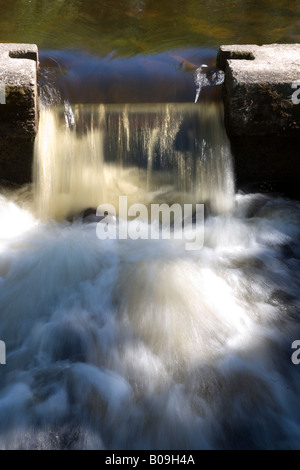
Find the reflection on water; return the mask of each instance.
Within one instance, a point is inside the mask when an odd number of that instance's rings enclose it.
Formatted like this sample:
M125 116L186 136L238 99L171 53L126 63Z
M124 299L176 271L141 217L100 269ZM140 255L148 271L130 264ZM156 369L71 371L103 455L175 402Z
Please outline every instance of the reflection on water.
M138 54L147 54L185 47L215 47L221 44L237 44L284 42L299 42L299 28L300 10L299 3L292 0L262 0L258 2L254 0L183 0L121 0L102 0L98 2L91 0L53 0L49 2L42 0L15 0L11 2L0 0L0 41L9 42L36 43L40 49L50 48L57 49L76 48L102 56L106 56L112 52L126 57Z
M210 49L179 49L149 56L136 56L124 59L115 57L111 54L104 58L78 51L67 51L49 50L40 52L40 62L39 85L40 93L44 100L53 104L53 100L58 103L62 100L67 100L71 103L162 103L187 102L191 103L195 101L195 77L201 64L205 62L211 77L214 70L215 55ZM201 92L201 100L221 100L221 87L212 87L213 80L207 80ZM56 90L56 96L53 96L53 90Z

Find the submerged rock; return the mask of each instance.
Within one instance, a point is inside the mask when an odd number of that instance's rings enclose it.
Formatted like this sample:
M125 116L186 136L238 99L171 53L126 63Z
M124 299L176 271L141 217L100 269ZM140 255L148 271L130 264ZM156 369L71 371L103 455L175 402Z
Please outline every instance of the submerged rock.
M92 223L101 221L106 216L97 216L97 209L95 208L86 208L80 215L80 217L83 223Z

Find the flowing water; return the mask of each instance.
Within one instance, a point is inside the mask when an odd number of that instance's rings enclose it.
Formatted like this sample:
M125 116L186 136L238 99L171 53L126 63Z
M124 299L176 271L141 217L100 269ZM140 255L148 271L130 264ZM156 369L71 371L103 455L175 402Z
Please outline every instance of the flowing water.
M138 105L98 105L90 106L76 105L73 110L70 106L43 109L41 113L39 134L36 141L36 152L35 171L37 212L40 218L63 218L72 216L89 207L96 207L101 203L111 203L117 208L119 196L128 196L128 205L140 203L148 206L152 203L208 203L211 209L219 213L229 209L232 205L234 186L231 156L223 124L223 110L221 104L208 104L201 106L173 103L174 104Z
M299 338L300 208L297 202L273 195L235 193L232 161L222 122L222 111L217 104L114 106L74 106L66 105L43 108L35 152L35 184L16 191L2 191L0 198L0 337L6 344L6 365L0 365L0 448L8 449L190 449L299 448L300 426L299 395L300 391L299 370L291 359L293 341ZM118 239L98 240L96 233L97 223L84 223L78 215L82 209L105 202L116 204L120 195L127 195L130 203L178 203L204 202L207 207L203 249L186 251L184 240Z
M300 376L299 355L291 344L300 338L299 306L300 256L300 203L275 194L246 194L235 191L234 168L224 127L219 85L224 76L213 68L219 44L299 42L299 4L293 1L215 0L124 0L82 1L1 0L0 42L37 43L40 54L39 86L42 101L39 132L35 144L34 183L17 189L0 188L0 340L6 343L6 355L0 342L0 449L179 449L300 449ZM121 196L127 196L129 205L144 204L150 214L151 204L194 204L205 204L204 241L201 249L186 250L186 240L177 236L179 227L173 226L171 239L98 239L97 222L85 223L81 212L107 202L117 208ZM199 229L193 213L183 219L185 226L194 237ZM128 228L135 228L133 217L128 217ZM153 220L144 220L143 227L148 230Z

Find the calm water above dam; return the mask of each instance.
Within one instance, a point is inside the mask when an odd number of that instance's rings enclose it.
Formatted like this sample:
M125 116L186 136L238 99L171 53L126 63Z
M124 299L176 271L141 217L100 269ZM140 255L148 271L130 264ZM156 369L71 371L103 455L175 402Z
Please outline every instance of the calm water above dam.
M222 43L298 42L299 9L295 2L179 1L42 2L17 0L9 3L1 1L0 40L38 43L41 59L39 82L41 112L39 133L36 140L32 184L15 189L0 188L0 340L6 343L6 364L0 364L0 449L180 449L298 449L300 440L300 369L292 343L300 338L299 306L300 256L300 203L276 194L246 194L236 191L233 159L224 128L219 76L204 87L198 68L205 63L213 72L217 46ZM119 196L127 196L129 204L142 203L148 208L154 203L205 204L204 241L202 249L187 251L184 239L98 239L96 222L83 224L80 212L106 202L117 206ZM184 223L193 230L195 224L192 217Z

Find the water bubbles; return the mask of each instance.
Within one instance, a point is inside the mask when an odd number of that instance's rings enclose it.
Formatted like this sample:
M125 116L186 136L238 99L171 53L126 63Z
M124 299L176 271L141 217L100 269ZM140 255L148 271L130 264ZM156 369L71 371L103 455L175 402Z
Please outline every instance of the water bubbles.
M194 74L194 78L196 87L196 91L195 104L198 101L202 88L208 86L214 86L222 84L225 76L224 72L218 69L209 67L205 64L203 64L198 68L197 68Z
M64 114L66 126L69 129L71 129L75 127L75 118L71 104L66 100L64 103Z

